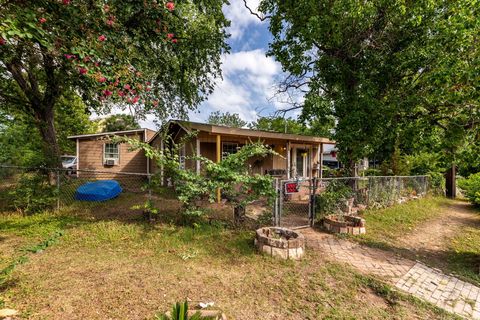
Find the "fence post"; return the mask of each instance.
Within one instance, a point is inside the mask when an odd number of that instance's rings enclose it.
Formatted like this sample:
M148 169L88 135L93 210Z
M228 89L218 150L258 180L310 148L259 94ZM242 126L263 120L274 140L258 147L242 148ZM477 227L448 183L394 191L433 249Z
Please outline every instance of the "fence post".
M317 178L315 177L313 177L312 182L313 186L312 187L312 192L310 196L310 206L309 219L309 223L310 227L313 227L314 225L316 210L316 198L317 182Z
M273 185L275 189L275 196L273 204L272 221L273 226L277 226L277 217L278 203L277 205L278 199L278 180L279 179L275 178Z
M56 169L56 180L57 194L56 199L57 197L57 211L59 211L60 207L60 170L58 169Z

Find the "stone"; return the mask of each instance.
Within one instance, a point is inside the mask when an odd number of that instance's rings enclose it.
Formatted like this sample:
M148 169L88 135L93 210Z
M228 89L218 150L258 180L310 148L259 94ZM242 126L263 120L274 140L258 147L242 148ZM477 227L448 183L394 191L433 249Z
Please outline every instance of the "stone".
M18 314L18 311L13 309L5 308L4 309L0 309L0 318L5 318L14 316Z

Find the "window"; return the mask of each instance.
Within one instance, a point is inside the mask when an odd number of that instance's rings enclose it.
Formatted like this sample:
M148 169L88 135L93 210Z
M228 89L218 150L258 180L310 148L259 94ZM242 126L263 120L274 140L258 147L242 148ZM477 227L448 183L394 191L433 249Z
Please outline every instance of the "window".
M238 149L238 144L236 143L224 143L226 142L222 143L222 160L223 160L231 154L233 154L237 153Z
M114 159L119 160L119 145L115 143L106 143L104 146L104 158L107 159Z
M181 169L185 169L186 165L186 153L185 146L184 146L179 149L179 168Z

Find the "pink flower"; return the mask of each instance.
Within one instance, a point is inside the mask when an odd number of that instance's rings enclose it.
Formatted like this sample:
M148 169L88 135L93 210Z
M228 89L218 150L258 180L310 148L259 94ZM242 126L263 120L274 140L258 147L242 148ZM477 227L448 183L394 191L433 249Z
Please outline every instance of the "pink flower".
M75 55L68 54L64 54L64 57L69 60L73 58L74 56Z
M151 91L151 88L150 87L146 87L146 91L149 92Z
M174 34L172 33L168 33L167 35L167 39L171 39L174 38Z
M43 24L44 23L48 20L47 19L43 17L39 19L39 23Z
M169 11L173 11L175 8L175 4L172 2L167 2L165 6Z
M109 5L105 4L103 8L105 12L109 12L110 8Z
M0 38L0 45L5 45L6 44L6 40L2 38Z
M172 43L176 44L178 41L178 39L172 39Z
M106 40L107 39L105 35L101 35L98 37L98 41L102 42Z
M123 91L118 91L118 96L123 97L125 94Z
M131 88L129 84L125 84L124 87L125 90L130 90L130 88Z
M133 103L137 103L139 101L139 97L137 96L135 96L132 101Z
M114 93L112 91L108 90L104 90L103 93L106 97L107 95L107 97L112 95Z
M69 5L70 4L70 0L64 0L62 1L64 5Z
M81 67L77 70L79 70L79 73L83 75L87 73L88 71L88 69Z
M85 62L89 62L90 61L90 57L89 56L85 56L83 60Z
M106 23L108 26L112 26L114 23L114 21L109 19L109 20L106 21Z
M158 101L156 100L155 99L152 103L155 107L158 106Z
M102 83L106 82L106 78L102 76L103 77L101 77L97 80Z
M117 80L113 83L113 86L118 86L119 83L119 79L115 79Z

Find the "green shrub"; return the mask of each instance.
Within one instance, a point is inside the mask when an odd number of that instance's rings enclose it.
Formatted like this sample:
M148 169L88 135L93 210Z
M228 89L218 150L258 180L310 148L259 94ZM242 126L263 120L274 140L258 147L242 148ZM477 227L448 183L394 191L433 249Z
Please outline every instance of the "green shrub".
M9 198L12 208L21 212L24 214L30 214L53 208L56 198L56 188L49 183L47 176L39 173L26 173L21 176L15 188L9 192Z
M199 311L194 314L190 316L188 314L188 301L181 302L183 303L177 302L177 303L173 305L170 315L164 315L156 316L156 319L163 320L214 320L218 317L210 317L202 316L200 312L201 311Z
M480 173L475 173L477 174L470 175L468 178L464 179L458 180L458 184L460 188L464 190L466 196L471 203L477 206L480 206Z
M379 169L370 168L363 170L360 174L360 176L380 176L382 175L382 171Z
M331 180L327 187L325 191L318 195L316 199L316 209L317 219L320 219L329 214L340 212L345 209L346 203L354 194L352 188L346 184L347 180Z
M428 178L429 188L430 192L435 195L444 195L445 193L445 179L443 174L439 172L429 172L428 174Z

